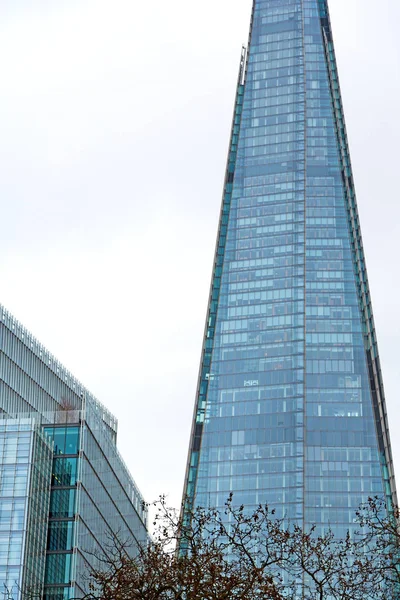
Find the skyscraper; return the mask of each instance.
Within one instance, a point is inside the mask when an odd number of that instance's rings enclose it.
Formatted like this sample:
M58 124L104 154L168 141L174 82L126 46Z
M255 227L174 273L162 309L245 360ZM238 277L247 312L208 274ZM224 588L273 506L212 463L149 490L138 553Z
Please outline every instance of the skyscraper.
M202 354L184 492L196 505L221 507L231 491L235 502L251 508L265 502L297 522L323 529L330 525L339 536L352 527L355 509L372 494L386 496L388 503L397 501L383 387L333 43L327 0L254 0L248 47L242 53Z
M51 354L0 305L0 587L3 592L7 590L13 600L30 597L58 600L82 597L87 582L88 568L102 556L113 534L142 543L147 541L146 514L142 497L116 447L117 421Z

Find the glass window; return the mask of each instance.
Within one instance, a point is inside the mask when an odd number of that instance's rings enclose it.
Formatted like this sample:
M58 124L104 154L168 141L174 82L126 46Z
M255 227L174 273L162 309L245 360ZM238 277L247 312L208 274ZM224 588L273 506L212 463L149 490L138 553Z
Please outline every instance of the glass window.
M77 476L77 458L55 458L53 462L53 466L52 483L53 486L72 486L76 484Z
M59 554L55 554L49 554L47 557L46 565L45 584L58 584L69 583L70 579L70 574L72 554Z
M68 587L51 587L46 589L43 596L44 600L67 600L71 597L74 596L72 588Z
M48 542L47 549L51 551L58 550L71 550L73 541L74 521L56 521L49 523L48 538Z
M66 431L65 454L78 454L79 431L79 427L66 427Z
M63 427L61 428L55 428L54 431L54 454L58 455L59 454L65 454L65 428Z
M50 509L50 517L63 517L65 518L74 516L75 510L75 489L64 489L58 490L56 489L51 492Z

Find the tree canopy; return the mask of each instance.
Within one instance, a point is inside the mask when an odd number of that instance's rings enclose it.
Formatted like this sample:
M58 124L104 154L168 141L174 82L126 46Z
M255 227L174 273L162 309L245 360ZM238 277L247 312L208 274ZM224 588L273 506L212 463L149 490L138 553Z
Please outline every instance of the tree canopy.
M389 513L383 500L372 498L354 514L359 526L358 533L337 539L330 528L320 533L315 525L306 531L300 525L278 518L267 505L261 505L249 512L244 506L235 506L233 496L229 496L222 511L199 507L179 513L169 507L164 496L155 503L154 536L147 546L140 546L116 536L112 538L106 554L99 558L98 566L90 572L87 600L298 600L390 600L400 597L397 593L400 583L398 510Z

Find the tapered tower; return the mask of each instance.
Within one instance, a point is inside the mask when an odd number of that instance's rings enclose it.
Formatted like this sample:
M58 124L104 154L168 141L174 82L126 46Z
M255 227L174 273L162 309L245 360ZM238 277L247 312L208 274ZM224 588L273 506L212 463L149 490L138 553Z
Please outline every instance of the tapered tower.
M209 301L184 492L198 505L221 507L232 490L236 502L251 507L264 502L305 525L332 526L339 536L352 526L355 508L371 495L385 495L389 503L397 501L383 387L334 50L326 0L254 0L248 48L242 54Z

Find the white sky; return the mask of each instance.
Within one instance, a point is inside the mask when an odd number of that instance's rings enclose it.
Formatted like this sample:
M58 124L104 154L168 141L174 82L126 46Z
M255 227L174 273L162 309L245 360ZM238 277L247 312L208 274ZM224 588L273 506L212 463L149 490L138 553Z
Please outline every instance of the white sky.
M161 493L170 493L171 503L180 503L192 413L241 44L247 40L251 0L205 0L195 3L179 0L143 2L128 0L0 0L0 232L0 299L119 419L119 446L142 492L149 501ZM398 189L400 122L400 37L398 33L400 5L394 0L330 0L330 6L378 334L399 484L400 480L399 391L400 297L399 268L400 210Z

